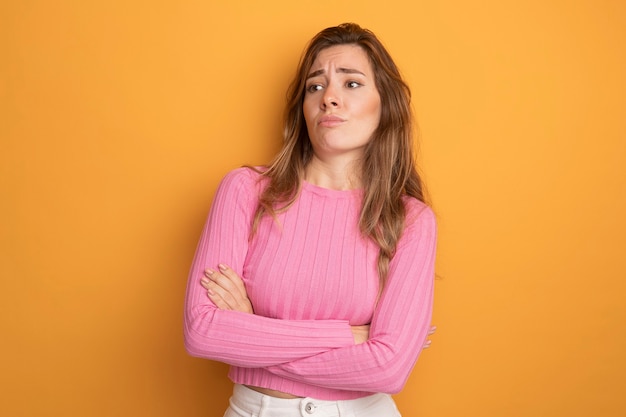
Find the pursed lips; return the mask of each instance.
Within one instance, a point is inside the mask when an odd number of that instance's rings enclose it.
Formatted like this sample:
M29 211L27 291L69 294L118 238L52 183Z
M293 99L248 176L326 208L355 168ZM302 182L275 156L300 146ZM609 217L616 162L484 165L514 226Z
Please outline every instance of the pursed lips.
M331 115L325 115L320 118L318 122L318 125L325 127L334 127L346 121L342 118L338 116L330 114Z

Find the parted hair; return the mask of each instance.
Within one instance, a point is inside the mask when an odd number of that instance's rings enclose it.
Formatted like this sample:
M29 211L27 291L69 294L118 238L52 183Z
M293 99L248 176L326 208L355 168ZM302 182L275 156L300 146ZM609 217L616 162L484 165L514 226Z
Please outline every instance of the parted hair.
M364 236L373 240L379 248L378 263L378 274L383 288L390 263L405 226L405 210L403 195L425 201L422 181L416 168L414 150L414 122L411 107L411 93L392 58L373 32L353 23L344 23L321 31L310 41L300 60L295 77L288 88L284 120L283 143L282 148L262 175L269 179L267 186L261 194L253 225L255 231L263 215L273 216L290 206L298 196L306 167L313 154L303 111L306 78L320 51L336 45L358 45L366 52L375 76L375 82L381 101L381 114L379 124L365 148L363 157L356 169L364 191L359 221L359 229Z

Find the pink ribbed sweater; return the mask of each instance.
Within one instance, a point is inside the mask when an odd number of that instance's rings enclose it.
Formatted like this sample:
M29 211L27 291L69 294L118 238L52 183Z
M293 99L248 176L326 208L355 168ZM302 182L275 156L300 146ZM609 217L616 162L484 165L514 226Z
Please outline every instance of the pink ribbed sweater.
M304 183L299 197L288 211L278 214L278 224L269 217L262 219L256 234L250 239L251 223L264 182L251 169L241 168L229 173L220 184L195 254L188 282L184 322L185 346L191 355L231 364L229 376L234 382L274 389L297 395L326 400L354 399L376 392L396 393L402 389L421 350L430 325L432 307L436 229L434 215L426 205L412 198L406 198L407 217L406 226L390 265L386 286L378 304L377 246L360 235L357 222L362 198L362 190L340 191L327 189ZM225 263L243 277L255 314L218 310L199 283L205 268L217 268L218 263ZM369 341L358 345L354 343L350 325L371 324Z

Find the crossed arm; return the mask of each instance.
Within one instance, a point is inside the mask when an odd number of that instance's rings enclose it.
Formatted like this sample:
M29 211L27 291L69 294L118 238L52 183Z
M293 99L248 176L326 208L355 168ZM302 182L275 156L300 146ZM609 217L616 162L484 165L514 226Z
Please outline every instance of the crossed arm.
M225 264L219 264L218 270L206 269L200 283L206 289L208 298L220 309L225 310L237 311L245 313L254 314L253 306L248 297L244 282L239 275ZM358 326L351 326L351 330L356 344L360 344L366 342L369 337L369 325L362 325ZM421 348L425 349L431 346L431 340L427 339ZM430 336L436 332L436 326L431 326L428 335Z
M370 322L363 326L352 327L347 320L284 320L256 314L241 276L249 242L249 222L241 220L249 219L256 205L256 178L241 170L228 175L219 187L192 264L185 306L185 346L191 355L223 362L238 368L259 368L276 376L325 389L351 391L396 393L401 390L422 348L429 346L428 338L433 286L432 280L436 240L436 225L433 213L416 202L409 208L410 220L402 242L390 265L389 276ZM219 261L229 265L218 268Z

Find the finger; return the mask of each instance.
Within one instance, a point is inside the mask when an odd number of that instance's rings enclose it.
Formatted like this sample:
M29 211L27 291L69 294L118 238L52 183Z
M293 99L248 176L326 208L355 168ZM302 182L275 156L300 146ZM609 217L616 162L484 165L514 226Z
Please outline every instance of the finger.
M245 286L243 293L240 292L231 277L235 276L235 281L240 279L234 271L230 273L230 277L216 271L208 269L205 274L208 278L204 281L207 289L211 288L221 300L215 304L219 306L225 305L224 309L234 310L243 312L252 313L254 311L245 291Z
M217 308L224 310L229 310L231 309L229 305L219 293L215 291L216 284L212 282L208 281L206 285L208 298L214 303Z
M238 302L231 292L227 290L223 287L213 281L209 281L207 285L207 294L217 307L221 309L230 310L238 310Z
M234 297L232 296L231 291L237 291L227 278L222 276L220 273L210 269L205 270L205 276L200 281L201 285L207 290L207 295L219 309L235 309L236 302Z
M220 287L234 296L237 296L240 292L239 290L231 278L223 274L219 271L215 271L211 269L207 269L205 272L205 276Z
M205 277L203 277L200 281L201 286L204 287L207 291L207 295L212 296L216 294L214 290L217 285L216 283L212 281Z
M200 280L200 283L204 288L208 290L209 288L209 284L210 282L208 278L204 277Z
M425 349L429 348L431 345L431 341L429 340L427 340L424 344L422 348Z
M253 314L254 310L247 295L243 282L239 276L231 269L222 264L222 269L225 273L209 269L205 270L205 278L201 279L201 283L207 290L210 289L216 294L214 295L208 294L217 306L224 309L239 311ZM239 287L243 288L240 291Z
M245 284L240 276L228 266L220 263L218 267L223 276L229 279L234 286L242 297L247 297L247 292L245 288Z
M429 335L431 335L435 333L437 329L437 327L436 326L432 326L429 331L428 334Z

